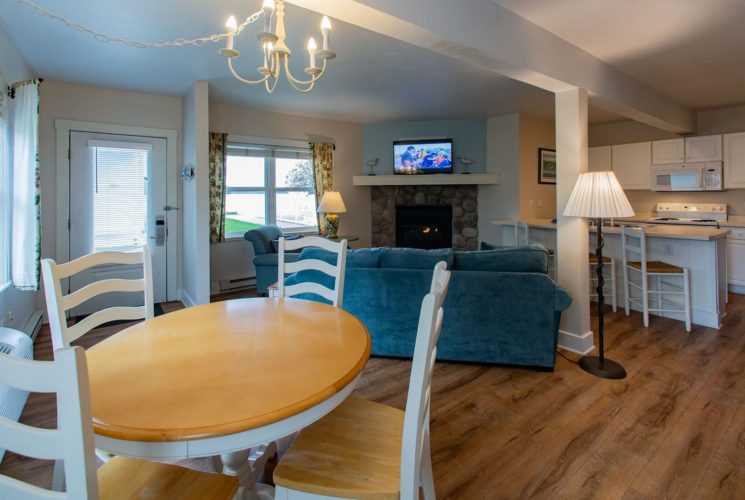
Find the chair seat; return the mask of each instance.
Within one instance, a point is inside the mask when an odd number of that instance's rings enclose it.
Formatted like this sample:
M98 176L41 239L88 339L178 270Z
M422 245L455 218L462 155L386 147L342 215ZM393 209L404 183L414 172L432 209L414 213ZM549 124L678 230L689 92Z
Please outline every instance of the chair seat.
M592 265L593 264L597 263L597 257L594 253L589 253L589 261ZM611 257L603 256L603 262L606 263L611 263L612 261Z
M273 473L275 485L296 491L338 497L366 499L398 499L400 488L400 470L404 412L386 405L351 397L324 418L301 431Z
M225 475L198 471L174 465L127 458L119 456L114 458L99 468L97 472L101 499L162 498L195 499L232 499L239 486L237 479Z
M684 269L680 267L663 262L657 261L647 261L647 273L658 273L681 274L684 272ZM627 262L627 265L641 271L642 267L641 262Z

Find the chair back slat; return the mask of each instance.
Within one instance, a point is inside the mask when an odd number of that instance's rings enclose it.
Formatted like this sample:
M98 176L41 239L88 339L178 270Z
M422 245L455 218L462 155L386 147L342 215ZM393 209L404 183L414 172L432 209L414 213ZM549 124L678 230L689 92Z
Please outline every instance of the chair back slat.
M119 292L141 292L145 290L146 284L144 279L133 280L127 279L104 279L106 280L97 281L87 285L80 289L64 296L61 301L61 305L65 310L69 310L96 296L104 293Z
M515 246L525 246L529 244L529 224L526 222L518 220L515 220Z
M431 290L425 297L421 306L406 406L402 444L401 467L401 499L418 499L422 458L425 443L429 441L429 422L431 391L431 379L436 357L436 344L442 327L443 313L442 307L449 283L450 275L444 262L440 262L434 268Z
M109 251L93 253L63 264L57 264L53 259L44 259L41 264L44 283L44 290L52 340L54 349L69 347L70 343L97 326L110 321L148 319L154 317L153 302L153 287L151 253L149 247L143 246L137 250L128 252ZM72 327L68 327L66 319L67 311L101 294L113 292L139 292L143 292L144 305L131 307L112 307L95 313ZM97 266L106 264L123 265L142 265L143 271L142 278L132 279L106 279L94 282L74 292L64 295L61 284L62 280Z
M647 265L646 242L646 234L644 228L638 227L629 227L621 225L622 235L623 263L625 268L629 262L641 262L641 272L646 274Z
M278 291L279 297L289 297L306 293L314 293L328 300L336 307L342 307L343 303L344 276L346 264L347 248L348 243L346 239L336 242L317 236L310 236L288 241L283 237L279 237L278 254ZM283 284L286 274L309 270L316 270L334 278L334 288L330 289L321 284L307 282L289 286ZM317 259L305 259L290 263L286 261L285 256L287 251L302 249L309 247L318 247L336 254L336 266Z
M59 349L55 354L55 361L31 361L0 354L0 380L13 387L41 392L54 392L57 396L57 429L43 429L31 427L4 419L0 421L0 447L34 458L64 460L66 492L55 492L0 475L0 498L29 499L44 499L57 498L91 500L98 499L98 490L91 415L88 377L84 351L81 347ZM22 377L30 380L18 384Z

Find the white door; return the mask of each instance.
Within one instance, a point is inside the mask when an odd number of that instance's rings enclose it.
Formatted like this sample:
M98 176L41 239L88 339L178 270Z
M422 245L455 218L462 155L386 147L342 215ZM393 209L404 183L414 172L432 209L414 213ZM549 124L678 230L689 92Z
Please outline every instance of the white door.
M722 135L711 135L705 136L689 137L685 139L685 150L686 162L697 162L722 161Z
M167 140L162 138L70 131L70 174L69 255L71 260L93 252L112 250L131 250L145 244L150 247L152 255L154 299L155 303L167 300L167 239L166 214L167 172ZM77 275L69 279L69 292L75 291L92 282L112 278L134 279L142 276L141 266L103 265ZM142 293L117 293L104 295L86 302L71 311L72 315L88 314L104 308L119 305L142 305Z
M730 189L745 188L745 132L729 134L724 136L724 187Z
M683 163L685 161L685 142L683 138L658 141L654 141L652 144L652 161L654 165L665 164L670 164Z
M613 170L620 184L624 189L647 190L651 188L651 180L652 176L651 167L651 160L652 158L650 142L619 145L612 146L612 160Z

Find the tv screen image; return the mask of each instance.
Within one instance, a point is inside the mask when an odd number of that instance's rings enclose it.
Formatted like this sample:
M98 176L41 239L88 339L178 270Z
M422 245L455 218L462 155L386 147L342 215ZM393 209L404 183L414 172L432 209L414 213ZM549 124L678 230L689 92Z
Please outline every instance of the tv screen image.
M394 141L394 174L425 174L452 173L452 139L441 139L439 140L404 141Z

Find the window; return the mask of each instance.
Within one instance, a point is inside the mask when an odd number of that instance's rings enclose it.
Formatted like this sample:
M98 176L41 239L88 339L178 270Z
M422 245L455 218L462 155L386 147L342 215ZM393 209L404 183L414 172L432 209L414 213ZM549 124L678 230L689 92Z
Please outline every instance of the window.
M227 148L226 167L226 222L225 237L241 237L246 231L264 224L277 224L287 233L317 231L317 223L312 165L310 150L306 148L295 148L229 143Z
M0 290L6 288L10 281L10 247L11 241L10 234L11 192L11 185L9 153L7 145L8 141L8 116L6 90L7 84L0 74Z
M123 143L119 145L113 142L89 140L93 193L93 252L114 250L123 251L131 250L147 244L148 196L148 175L152 157L151 145Z

